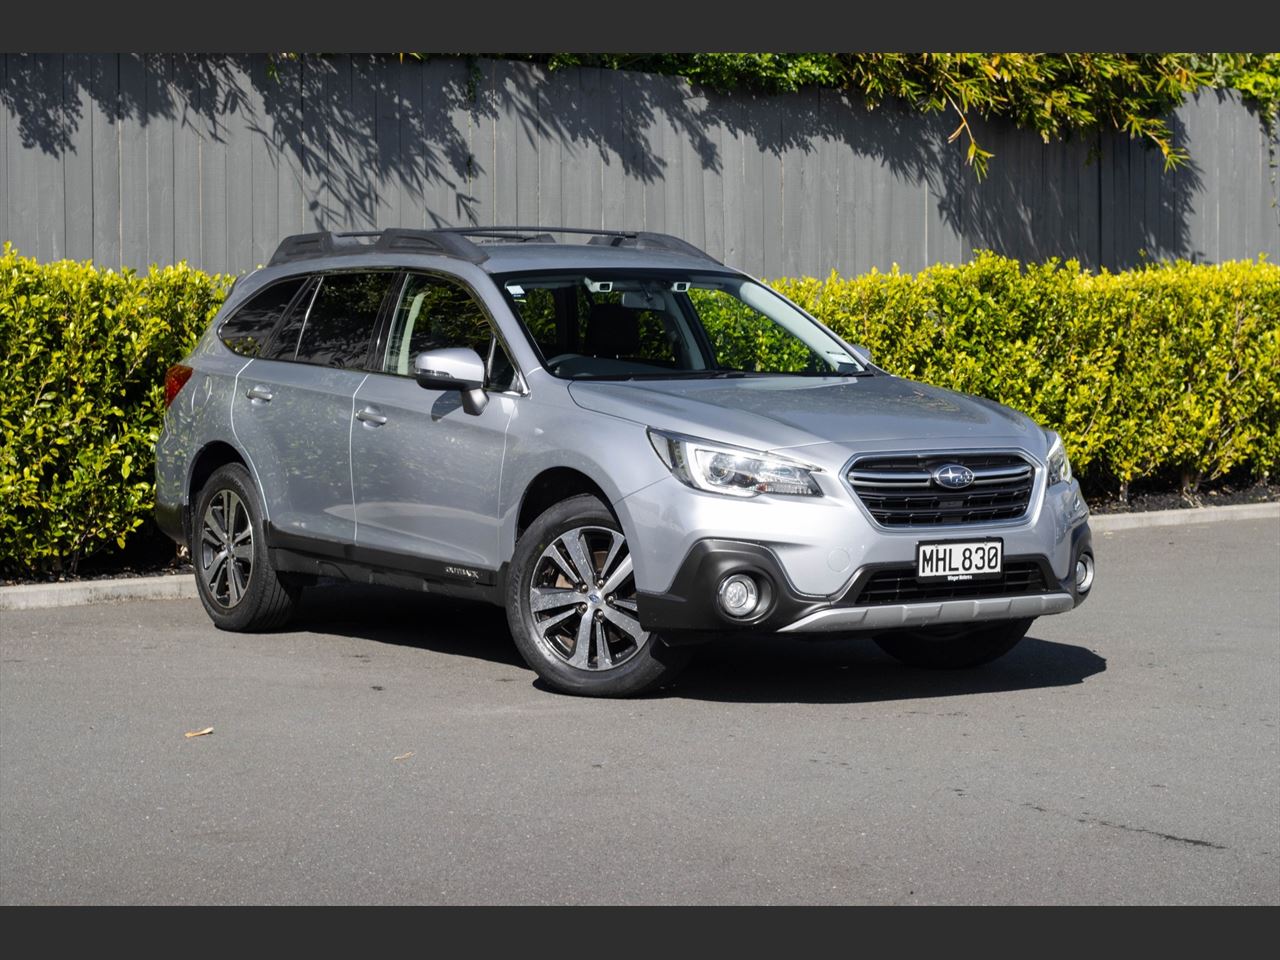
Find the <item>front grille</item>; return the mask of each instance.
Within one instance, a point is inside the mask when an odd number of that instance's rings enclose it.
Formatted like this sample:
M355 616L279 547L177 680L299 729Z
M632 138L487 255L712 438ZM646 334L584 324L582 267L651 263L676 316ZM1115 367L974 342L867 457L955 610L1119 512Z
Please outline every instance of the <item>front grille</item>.
M1026 514L1034 481L1034 468L1024 457L1012 453L885 455L860 458L849 469L847 477L856 494L879 524L890 527L965 524L1019 519ZM975 475L972 485L962 490L948 490L936 485L932 472L948 463L969 467Z
M860 606L943 601L950 600L1013 596L1048 592L1048 587L1041 567L1036 561L1014 561L1006 563L1002 578L976 581L942 582L920 582L915 577L916 567L912 565L882 569L872 574L862 586L851 591L855 596L845 597L845 603Z

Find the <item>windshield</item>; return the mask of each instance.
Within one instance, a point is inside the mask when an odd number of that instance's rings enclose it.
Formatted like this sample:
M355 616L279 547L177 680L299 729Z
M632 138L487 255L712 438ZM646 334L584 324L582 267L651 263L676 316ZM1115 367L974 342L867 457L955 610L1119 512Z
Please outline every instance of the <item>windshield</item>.
M869 373L841 343L817 323L763 285L742 277L644 272L592 271L502 275L495 278L553 376L568 379L653 379L779 375L802 376L845 376Z

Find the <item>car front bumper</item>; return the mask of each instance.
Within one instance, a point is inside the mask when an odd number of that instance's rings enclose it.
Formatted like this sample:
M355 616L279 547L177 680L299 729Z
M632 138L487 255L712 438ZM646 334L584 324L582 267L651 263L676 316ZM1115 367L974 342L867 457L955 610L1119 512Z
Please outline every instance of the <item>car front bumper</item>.
M826 496L809 501L764 497L739 500L691 491L675 480L659 482L615 504L629 533L636 573L638 612L642 625L673 643L699 642L730 632L775 632L800 636L1025 618L1067 612L1089 596L1075 587L1076 562L1084 553L1093 556L1088 514L1075 481L1045 490L1039 478L1027 515L1017 522L884 529L873 522L853 497ZM915 547L922 541L977 539L997 536L1004 542L1004 577L998 582L975 581L958 589L937 589L914 582ZM716 597L725 578L737 572L752 576L766 596L750 617L734 619L722 610Z

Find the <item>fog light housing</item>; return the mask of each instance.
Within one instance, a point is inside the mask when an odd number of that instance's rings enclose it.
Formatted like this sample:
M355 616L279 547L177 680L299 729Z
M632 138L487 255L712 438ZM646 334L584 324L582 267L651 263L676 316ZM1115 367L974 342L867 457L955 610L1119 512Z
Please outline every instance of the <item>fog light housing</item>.
M1093 555L1083 552L1077 559L1075 566L1075 581L1076 589L1079 594L1087 593L1090 589L1094 579L1095 567Z
M754 579L747 574L732 574L722 581L718 590L718 601L723 612L732 617L740 619L749 617L759 609L761 593Z

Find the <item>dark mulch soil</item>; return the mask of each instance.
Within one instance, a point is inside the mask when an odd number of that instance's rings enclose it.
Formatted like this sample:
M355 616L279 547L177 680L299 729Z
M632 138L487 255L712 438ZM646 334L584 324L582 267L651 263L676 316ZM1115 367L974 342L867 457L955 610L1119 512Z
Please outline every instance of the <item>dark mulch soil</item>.
M132 539L124 551L90 558L82 563L76 574L54 574L38 577L0 579L0 585L70 581L87 581L126 577L146 577L192 574L195 569L185 557L180 559L172 542L156 531ZM1113 514L1278 501L1280 497L1280 483L1235 484L1222 483L1214 487L1202 490L1193 501L1174 490L1134 492L1127 502L1111 497L1087 498L1092 514Z
M1280 500L1280 483L1256 483L1251 485L1237 485L1223 484L1218 487L1202 490L1193 498L1189 498L1176 491L1162 491L1133 493L1127 502L1114 498L1088 499L1091 513L1098 514L1128 513L1175 509L1189 509L1240 504L1268 502Z
M194 568L185 558L179 559L175 544L153 528L146 528L131 539L124 550L97 555L83 560L75 574L63 572L34 577L2 578L1 585L60 582L78 582L129 577L150 577L194 573Z

